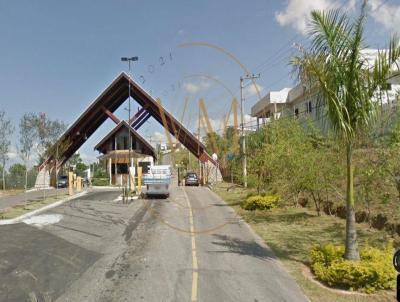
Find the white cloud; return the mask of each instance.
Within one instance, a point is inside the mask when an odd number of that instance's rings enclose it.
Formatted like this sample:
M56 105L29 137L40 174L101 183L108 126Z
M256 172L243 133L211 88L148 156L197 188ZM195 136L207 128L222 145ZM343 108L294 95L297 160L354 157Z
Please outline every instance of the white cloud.
M349 0L347 4L344 6L344 10L349 11L355 11L357 8L357 4L361 1L359 0Z
M386 3L382 0L371 0L367 2L371 12L370 13L375 22L382 25L385 29L391 32L396 32L400 33L400 5L393 5Z
M210 84L211 83L202 81L202 82L195 84L197 83L190 82L184 83L183 88L187 93L192 94L193 94L197 93L201 91L206 91L210 86Z
M158 143L166 143L166 135L164 131L164 133L158 132L160 131L156 131L151 135L152 137L152 143L153 141L157 144Z
M307 25L309 20L310 14L312 10L320 10L333 9L337 8L341 6L340 2L331 0L289 0L287 6L283 11L279 11L275 13L275 17L278 23L282 26L290 26L300 33L304 35L307 33ZM349 3L349 7L354 6L355 4L355 0L351 0Z
M309 21L310 14L312 10L324 10L340 8L344 11L354 11L357 5L362 2L359 0L345 0L345 2L337 0L288 0L287 5L283 10L275 12L275 18L281 26L290 26L300 33L304 35L307 33L307 25ZM383 26L384 29L390 32L400 32L400 5L385 3L388 1L382 0L368 0L367 4L369 8L371 17L373 18L375 22Z
M14 160L18 158L19 155L18 152L17 148L13 145L11 145L9 149L9 153L8 151L7 155L10 160Z
M256 85L252 84L254 83L249 83L243 90L243 94L244 98L249 98L253 96L257 95L257 91L256 86L257 86L259 92L261 93L264 89L262 86L256 83Z

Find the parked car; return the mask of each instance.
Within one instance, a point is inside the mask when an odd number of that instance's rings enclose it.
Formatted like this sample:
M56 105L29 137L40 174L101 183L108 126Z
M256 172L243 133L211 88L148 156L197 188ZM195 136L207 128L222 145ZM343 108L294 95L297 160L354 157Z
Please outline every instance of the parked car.
M196 173L194 172L188 172L185 177L185 186L199 186L199 179Z
M67 188L68 186L68 176L59 176L57 182L57 187L60 188Z

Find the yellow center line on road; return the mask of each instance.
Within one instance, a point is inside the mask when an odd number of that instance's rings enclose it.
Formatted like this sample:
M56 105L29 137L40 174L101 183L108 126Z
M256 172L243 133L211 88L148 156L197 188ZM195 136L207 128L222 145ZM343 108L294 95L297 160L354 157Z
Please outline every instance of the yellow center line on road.
M192 256L192 284L191 301L193 302L197 301L198 281L198 262L196 250L195 234L194 229L193 213L191 205L185 189L184 187L183 189L184 194L188 207L189 211L190 233L191 238Z

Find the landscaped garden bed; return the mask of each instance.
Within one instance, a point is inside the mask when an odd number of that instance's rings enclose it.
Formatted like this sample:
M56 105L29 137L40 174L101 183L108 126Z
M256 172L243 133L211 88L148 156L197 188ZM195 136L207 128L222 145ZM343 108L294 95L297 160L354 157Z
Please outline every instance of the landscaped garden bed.
M36 200L29 201L25 203L20 204L1 210L0 211L0 220L11 219L18 217L27 213L41 208L45 206L61 200L67 197L69 195L64 193L57 196L53 196L45 198L46 199L41 198L37 198Z
M239 187L227 190L231 186L225 182L213 188L216 193L235 209L264 240L296 280L302 289L311 301L368 302L376 301L380 302L387 301L395 301L395 295L394 290L379 290L372 294L366 294L365 291L348 290L344 287L331 286L316 277L312 272L312 261L311 252L313 247L329 244L342 245L345 237L345 220L332 215L321 214L319 217L314 210L307 208L290 206L283 204L274 209L248 211L243 209L240 205L247 197L250 191ZM399 236L384 230L378 230L370 227L368 223L359 223L358 228L359 243L361 247L370 246L384 251L389 241L394 240L395 245L399 245Z

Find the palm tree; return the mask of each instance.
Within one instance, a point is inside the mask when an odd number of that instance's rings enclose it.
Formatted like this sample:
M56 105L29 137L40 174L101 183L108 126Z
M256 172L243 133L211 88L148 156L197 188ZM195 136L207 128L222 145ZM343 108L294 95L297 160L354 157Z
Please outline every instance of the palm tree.
M359 16L353 20L339 10L321 11L315 11L311 12L311 18L309 35L312 41L308 50L300 49L301 54L292 58L291 62L300 81L317 94L319 102L318 107L327 119L328 123L345 149L346 153L346 173L347 177L346 198L346 224L345 259L352 260L359 260L354 204L353 163L352 159L354 142L360 132L367 129L374 120L375 116L377 99L381 94L377 92L384 89L393 67L398 67L397 63L400 57L400 48L398 39L394 37L390 40L389 47L384 51L379 51L374 63L369 62L362 52L366 47L363 40L366 17L365 1Z

